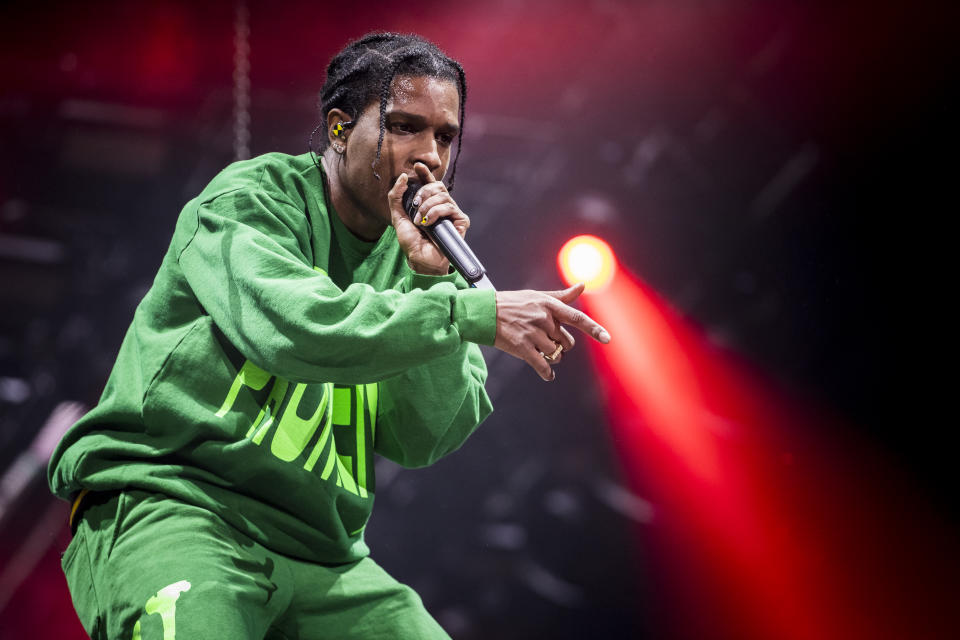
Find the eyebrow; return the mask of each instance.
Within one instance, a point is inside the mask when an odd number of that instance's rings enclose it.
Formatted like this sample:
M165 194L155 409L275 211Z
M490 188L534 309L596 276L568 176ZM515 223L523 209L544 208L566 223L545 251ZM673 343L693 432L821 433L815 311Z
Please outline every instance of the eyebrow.
M404 118L419 126L423 127L427 125L427 120L423 116L416 114L399 110L390 110L385 114L387 118L394 116L399 116ZM456 135L459 131L460 127L453 123L448 122L437 129Z

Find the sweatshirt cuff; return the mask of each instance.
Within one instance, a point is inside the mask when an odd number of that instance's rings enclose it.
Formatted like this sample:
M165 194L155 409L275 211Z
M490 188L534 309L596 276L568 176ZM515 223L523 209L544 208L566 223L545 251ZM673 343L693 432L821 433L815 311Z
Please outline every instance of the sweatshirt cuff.
M451 317L452 323L460 335L462 340L492 346L496 336L496 292L492 289L481 289L469 288L457 291L454 301Z
M442 283L453 283L459 290L469 286L463 278L455 271L445 275L428 275L420 274L414 271L407 266L406 268L407 272L404 292L410 292L417 289L427 290L436 285Z

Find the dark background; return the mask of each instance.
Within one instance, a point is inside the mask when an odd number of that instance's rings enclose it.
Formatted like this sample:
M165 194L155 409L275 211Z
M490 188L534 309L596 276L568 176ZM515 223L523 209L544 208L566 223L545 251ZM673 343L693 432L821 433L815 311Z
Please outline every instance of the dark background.
M456 199L474 220L469 239L499 288L558 288L555 254L566 238L589 231L607 238L626 267L646 281L718 346L741 356L785 394L832 414L840 428L870 444L952 528L956 525L950 384L948 252L943 246L952 203L942 197L953 180L957 9L914 3L499 1L481 3L384 2L380 3L249 2L249 151L301 153L318 118L316 101L328 59L349 40L372 30L416 31L437 43L465 66L469 88ZM6 5L0 12L0 472L0 505L0 636L43 637L78 632L56 557L66 544L65 505L47 497L38 460L24 453L57 404L67 401L95 404L134 308L152 281L181 207L234 157L235 4L150 1ZM580 350L570 355L549 387L523 365L488 349L489 390L497 411L462 450L428 470L407 471L380 461L377 507L367 535L375 559L421 594L428 607L455 638L671 637L641 539L656 508L624 483L589 360Z

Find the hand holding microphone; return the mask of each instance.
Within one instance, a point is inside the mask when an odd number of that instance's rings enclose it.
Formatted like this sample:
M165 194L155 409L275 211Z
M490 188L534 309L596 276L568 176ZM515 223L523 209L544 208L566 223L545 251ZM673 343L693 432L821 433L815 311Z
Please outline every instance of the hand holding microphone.
M493 288L492 284L485 274L485 269L449 219L444 218L431 222L429 215L420 213L420 207L424 197L421 193L421 183L410 180L402 198L403 208L411 220L422 225L422 230L427 236L471 286L482 288Z
M458 259L470 256L475 264L480 263L462 240L470 224L469 218L457 205L448 192L445 185L434 177L425 164L417 162L413 167L418 177L410 178L405 174L401 174L388 194L393 225L410 267L419 273L430 275L446 275L451 264L450 255ZM476 281L476 277L465 275L469 282ZM416 188L418 180L424 186ZM457 269L457 261L452 263ZM439 219L441 224L435 225Z
M462 212L450 196L442 182L437 181L424 164L418 162L414 167L418 177L425 185L421 187L405 174L400 176L388 195L394 227L410 266L419 273L439 275L446 274L451 263L474 287L493 289L482 265L462 239L470 223L467 215ZM552 366L560 362L563 353L573 348L576 340L562 325L573 326L602 343L609 343L610 337L606 330L584 313L569 305L583 292L583 284L578 284L561 291L497 291L496 296L497 310L495 347L525 361L547 382L556 378Z

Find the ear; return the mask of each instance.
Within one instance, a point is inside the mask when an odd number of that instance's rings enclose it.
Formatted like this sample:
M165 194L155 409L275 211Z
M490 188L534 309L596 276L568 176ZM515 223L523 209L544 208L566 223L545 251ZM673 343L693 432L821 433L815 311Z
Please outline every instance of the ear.
M345 111L335 108L329 111L327 117L327 132L328 142L331 146L335 142L345 143L349 129L352 128L352 118Z

